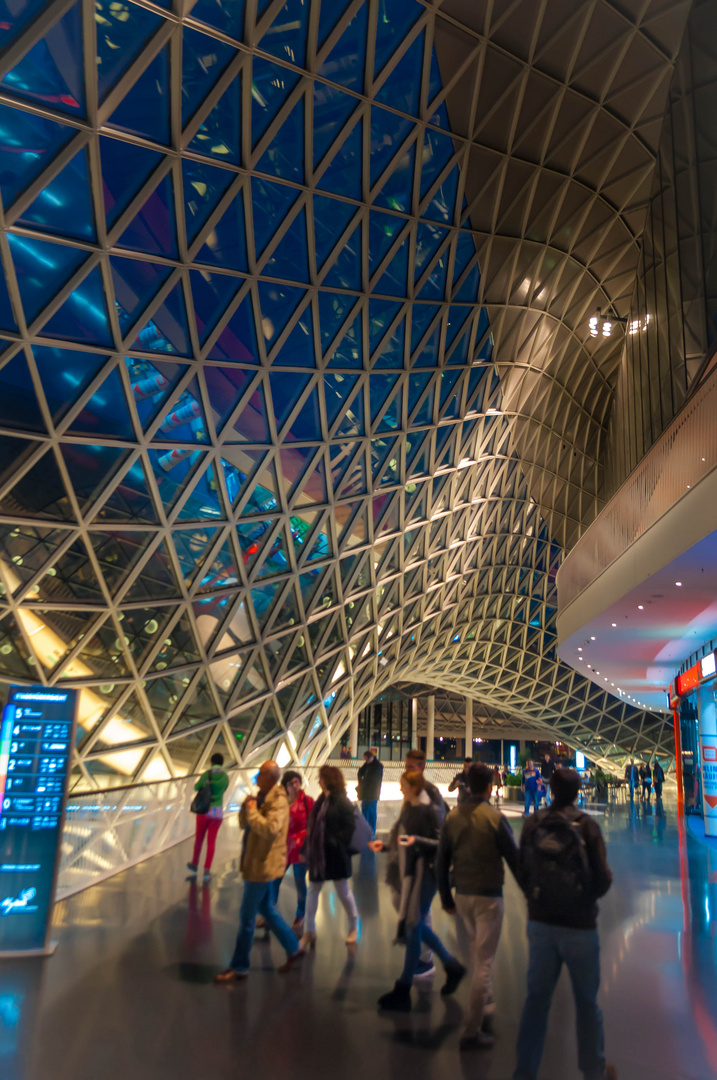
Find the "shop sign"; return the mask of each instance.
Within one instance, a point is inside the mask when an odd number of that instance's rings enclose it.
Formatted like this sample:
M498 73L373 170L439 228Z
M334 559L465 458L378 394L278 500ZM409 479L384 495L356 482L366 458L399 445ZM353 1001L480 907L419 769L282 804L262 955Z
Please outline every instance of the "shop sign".
M700 670L700 675L703 680L715 676L717 669L717 665L715 653L714 652L702 658L699 662Z
M678 675L676 680L677 694L681 697L699 685L701 676L699 663L695 665L682 674Z

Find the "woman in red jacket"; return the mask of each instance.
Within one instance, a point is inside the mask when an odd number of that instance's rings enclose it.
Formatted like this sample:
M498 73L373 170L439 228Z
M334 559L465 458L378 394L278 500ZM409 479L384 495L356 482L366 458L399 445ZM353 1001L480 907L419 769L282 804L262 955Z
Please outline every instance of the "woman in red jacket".
M286 792L290 805L290 817L287 841L287 866L292 868L297 892L297 907L293 928L295 932L301 932L303 927L307 895L307 865L301 851L306 837L308 817L315 800L304 792L302 786L302 778L298 772L289 769L283 776L281 782ZM278 896L282 878L275 880L275 903Z

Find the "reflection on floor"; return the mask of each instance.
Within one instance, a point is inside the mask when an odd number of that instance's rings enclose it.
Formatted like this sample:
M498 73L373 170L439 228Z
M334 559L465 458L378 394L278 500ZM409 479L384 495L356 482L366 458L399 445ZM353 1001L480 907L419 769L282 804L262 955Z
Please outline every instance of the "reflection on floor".
M344 946L343 912L329 889L322 894L317 952L287 977L273 972L282 955L276 943L254 945L251 979L230 989L213 986L212 975L227 961L234 938L241 886L234 857L240 839L235 825L227 823L221 833L216 877L208 890L185 880L188 843L62 903L57 910L58 949L51 960L0 962L0 1076L5 1080L232 1080L237 1077L360 1080L433 1080L450 1075L473 1080L509 1080L524 989L526 958L524 902L512 881L507 890L505 927L496 970L496 1047L488 1053L458 1055L457 1031L468 987L461 987L455 1000L441 998L429 982L411 1013L393 1019L377 1016L374 1000L393 983L401 965L401 950L391 944L396 924L383 879L382 856L356 859L355 888L361 916L361 941L353 954ZM687 832L668 805L662 815L637 805L633 813L622 805L601 818L617 883L602 905L603 995L609 1057L617 1062L621 1080L711 1080L717 1073L717 970L712 915L717 928L717 855ZM573 1008L565 975L556 993L541 1079L577 1079ZM434 906L435 927L448 943L455 942L456 927ZM287 877L280 902L286 915L293 914L293 884Z

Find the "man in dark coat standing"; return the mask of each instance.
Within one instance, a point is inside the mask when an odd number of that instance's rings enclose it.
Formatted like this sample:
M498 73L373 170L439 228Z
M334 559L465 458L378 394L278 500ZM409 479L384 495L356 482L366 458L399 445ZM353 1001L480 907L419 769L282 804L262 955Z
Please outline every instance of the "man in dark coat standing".
M371 827L373 837L375 836L377 821L377 804L380 797L383 773L383 767L376 755L376 748L372 748L364 753L364 764L358 769L358 779L357 792L361 805L362 814Z

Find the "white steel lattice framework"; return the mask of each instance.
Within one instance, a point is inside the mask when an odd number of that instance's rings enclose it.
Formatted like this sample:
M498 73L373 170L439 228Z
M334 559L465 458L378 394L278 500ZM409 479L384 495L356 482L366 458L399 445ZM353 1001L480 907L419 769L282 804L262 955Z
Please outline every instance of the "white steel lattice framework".
M0 44L0 248L6 282L0 293L0 678L81 688L76 789L185 776L218 745L240 765L270 753L307 764L322 760L356 710L400 677L455 689L601 758L671 750L665 718L629 708L556 661L555 572L565 549L598 510L599 457L618 354L612 342L585 345L583 327L593 305L628 301L661 116L686 6L644 2L616 10L607 0L503 4L394 0L163 0L157 3L16 0L4 5Z

